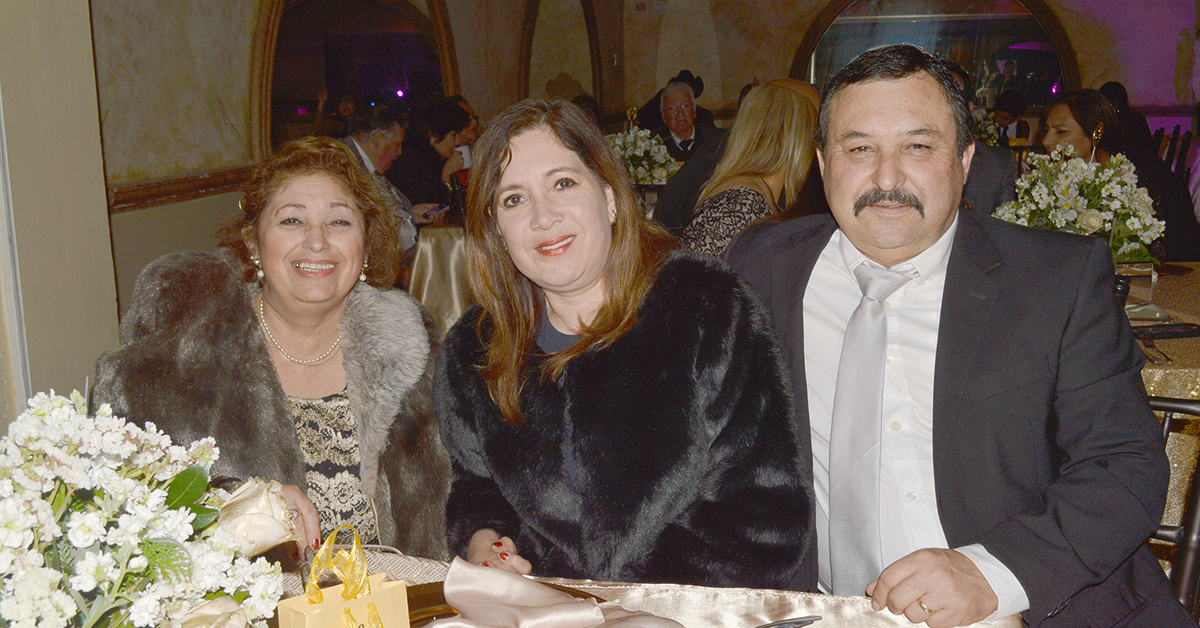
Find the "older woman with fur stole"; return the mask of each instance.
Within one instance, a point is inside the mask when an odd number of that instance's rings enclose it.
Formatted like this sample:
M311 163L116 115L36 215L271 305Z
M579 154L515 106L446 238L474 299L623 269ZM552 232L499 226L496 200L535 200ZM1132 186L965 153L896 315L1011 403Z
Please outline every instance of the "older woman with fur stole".
M220 234L223 253L176 253L152 262L138 278L135 297L122 321L122 347L100 358L93 399L138 422L152 422L179 442L213 435L222 453L212 473L242 480L254 476L285 482L284 495L297 520L297 535L308 545L345 522L354 525L368 542L381 542L417 556L445 557L444 510L449 478L448 458L439 441L431 400L433 360L431 322L423 307L403 292L390 289L400 265L395 220L375 183L345 146L329 138L307 138L289 143L255 170L241 204L242 214Z
M453 480L447 514L450 548L474 563L520 573L606 580L689 583L724 586L783 587L792 579L811 540L813 507L806 425L799 425L768 319L745 284L716 261L673 251L674 240L639 213L625 171L593 122L576 106L560 101L529 100L513 106L492 121L476 145L478 161L471 180L466 229L472 287L478 302L448 333L438 364L436 399L442 436L452 458Z

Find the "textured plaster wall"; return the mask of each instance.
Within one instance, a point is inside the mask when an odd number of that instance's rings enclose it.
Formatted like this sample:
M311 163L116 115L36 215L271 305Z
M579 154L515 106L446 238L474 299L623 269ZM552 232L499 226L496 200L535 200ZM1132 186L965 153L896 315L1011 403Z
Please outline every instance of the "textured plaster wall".
M564 73L579 84L582 91L595 95L592 78L589 42L581 0L541 0L532 44L529 87L529 96L541 96L546 94L547 83Z
M1136 106L1179 107L1195 103L1200 92L1200 79L1195 62L1197 53L1196 32L1200 3L1186 0L1140 0L1136 3L1123 0L1046 0L1067 31L1078 58L1083 87L1097 87L1110 80L1120 81L1129 89L1131 103Z
M11 224L18 268L31 391L83 389L99 354L117 345L117 318L103 174L88 4L74 0L39 0L35 2L0 2L0 94L2 98L3 158L11 204ZM25 405L23 396L9 407Z
M245 163L251 160L247 134L252 41L258 8L256 0L182 0L166 5L156 0L91 0L91 10L106 173L110 183L134 182L173 176Z
M461 87L464 95L473 105L478 115L485 121L517 101L520 93L518 65L520 58L521 27L524 17L525 3L516 1L492 2L485 0L446 0L459 66Z

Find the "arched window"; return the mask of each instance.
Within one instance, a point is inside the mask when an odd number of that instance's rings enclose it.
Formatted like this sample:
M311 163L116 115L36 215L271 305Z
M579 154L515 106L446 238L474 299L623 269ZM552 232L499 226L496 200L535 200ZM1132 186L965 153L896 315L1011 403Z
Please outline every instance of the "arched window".
M974 77L977 103L986 107L1003 90L1013 88L1022 90L1033 105L1046 104L1054 95L1079 88L1079 75L1073 51L1060 23L1042 0L896 0L885 2L874 0L833 0L814 22L797 52L790 74L822 86L830 76L863 51L878 46L899 43L912 43L939 57L957 62Z

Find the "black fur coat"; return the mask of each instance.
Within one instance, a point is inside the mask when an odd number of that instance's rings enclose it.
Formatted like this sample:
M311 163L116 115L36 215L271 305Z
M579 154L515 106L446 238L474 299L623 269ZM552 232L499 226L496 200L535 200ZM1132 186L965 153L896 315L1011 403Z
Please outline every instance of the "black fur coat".
M251 303L257 288L242 282L234 260L224 253L185 252L164 256L147 266L136 281L135 296L121 323L122 347L99 358L93 404L111 403L114 413L141 424L151 422L182 444L213 435L221 452L212 474L244 479L255 476L305 487L304 464L291 413ZM413 555L437 558L446 557L444 507L449 485L449 461L439 439L431 401L432 373L431 322L423 307L401 291L381 291L361 283L353 289L339 326L350 408L358 423L361 480L376 515L381 542Z
M811 463L797 441L809 428L798 423L787 377L767 317L744 283L714 260L677 252L666 264L641 306L636 326L609 347L574 358L557 382L539 382L534 374L521 399L524 423L516 429L503 419L477 369L485 354L475 330L479 307L470 309L447 335L439 361L435 394L442 436L452 460L453 480L447 514L450 548L462 554L475 530L487 527L514 538L519 554L530 560L537 575L606 580L778 588L788 585L812 539ZM529 359L533 371L541 357Z

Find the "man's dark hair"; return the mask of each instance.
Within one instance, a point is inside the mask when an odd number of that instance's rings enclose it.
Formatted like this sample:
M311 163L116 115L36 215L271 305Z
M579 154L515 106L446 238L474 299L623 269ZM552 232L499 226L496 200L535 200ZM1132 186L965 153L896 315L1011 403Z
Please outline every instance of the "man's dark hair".
M349 121L349 131L351 135L368 134L378 131L389 132L398 124L403 128L405 125L401 115L384 105L377 105L356 116Z
M935 58L914 45L900 44L873 49L861 54L829 80L823 92L816 134L816 144L822 151L826 148L830 109L836 94L849 85L880 80L897 80L922 73L929 75L936 80L951 109L956 125L956 137L959 156L974 140L969 111L958 83L946 62Z

